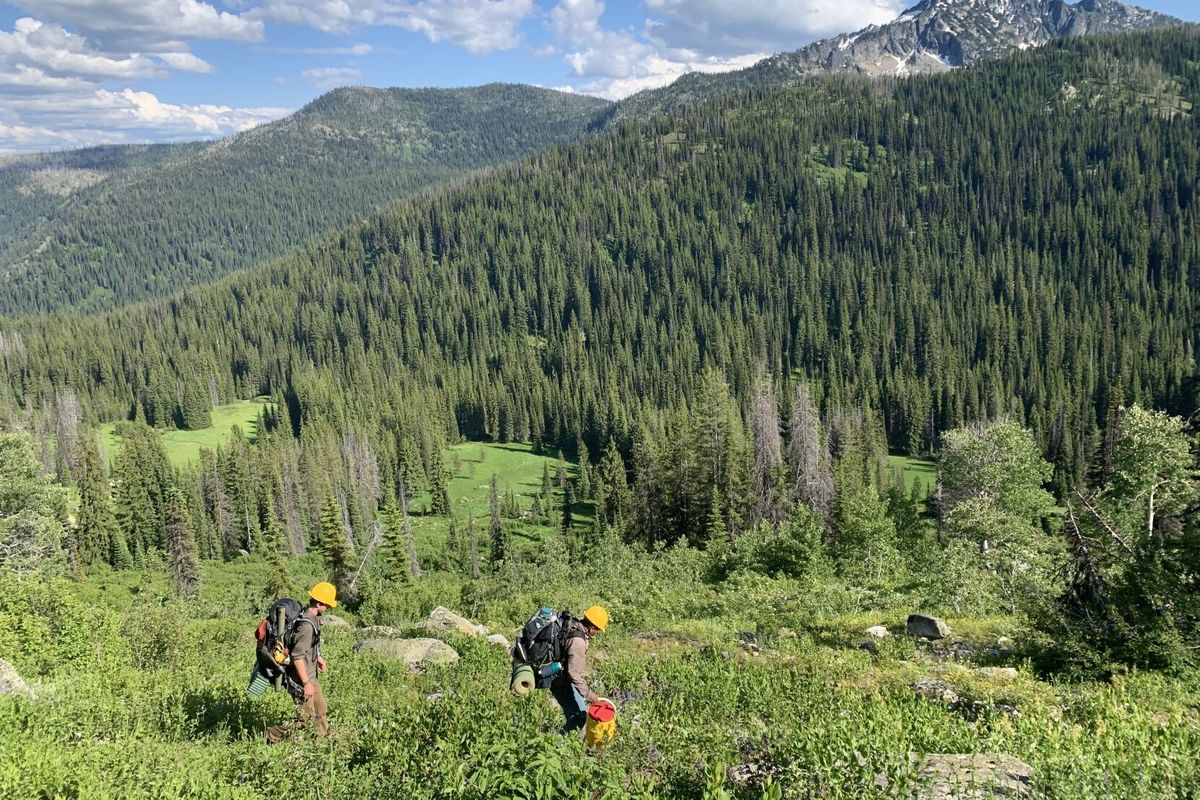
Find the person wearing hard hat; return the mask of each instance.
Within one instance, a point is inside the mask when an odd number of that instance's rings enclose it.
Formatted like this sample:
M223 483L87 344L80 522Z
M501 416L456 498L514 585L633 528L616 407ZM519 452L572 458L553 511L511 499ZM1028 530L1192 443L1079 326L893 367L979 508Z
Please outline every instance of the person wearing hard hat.
M566 721L559 733L568 734L581 728L586 724L588 706L600 699L588 686L585 676L588 671L587 655L591 637L597 632L603 632L609 623L609 614L603 606L595 605L586 610L581 618L571 618L562 633L563 668L555 677L550 686L552 695L563 711Z
M317 675L328 667L320 652L320 635L321 617L328 609L337 607L335 586L328 582L318 582L309 591L309 605L291 627L290 662L286 668L289 677L303 689L294 696L298 709L298 720L267 729L266 737L269 744L281 741L298 728L310 724L322 736L328 735L327 706Z

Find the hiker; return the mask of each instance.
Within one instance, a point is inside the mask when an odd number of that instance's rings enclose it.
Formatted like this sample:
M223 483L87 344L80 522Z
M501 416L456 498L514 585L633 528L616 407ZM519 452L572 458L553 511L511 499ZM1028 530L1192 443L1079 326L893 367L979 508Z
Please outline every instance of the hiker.
M287 677L300 687L293 696L298 708L298 720L268 728L266 734L267 743L277 743L285 738L296 729L310 723L320 736L328 735L327 706L317 674L326 670L326 663L320 653L320 633L321 617L328 609L337 607L335 586L328 582L319 582L309 590L309 605L293 624L290 652L290 662L286 668Z
M571 617L562 633L563 643L562 651L563 669L555 675L550 687L552 695L563 710L566 722L560 732L564 735L580 729L586 724L588 706L601 698L588 687L585 677L587 670L587 654L591 638L597 631L604 632L610 618L605 608L597 605L587 609L581 619Z

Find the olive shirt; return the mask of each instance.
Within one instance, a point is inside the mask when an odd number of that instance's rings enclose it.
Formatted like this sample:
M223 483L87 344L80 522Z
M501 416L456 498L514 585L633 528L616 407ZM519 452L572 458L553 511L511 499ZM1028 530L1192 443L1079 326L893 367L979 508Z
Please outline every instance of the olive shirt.
M293 664L291 668L293 678L300 683L300 677L295 667L295 662L304 661L307 678L310 682L318 680L318 659L320 655L319 646L320 640L319 631L321 623L321 617L309 615L307 609L302 616L295 624L295 631L291 652Z

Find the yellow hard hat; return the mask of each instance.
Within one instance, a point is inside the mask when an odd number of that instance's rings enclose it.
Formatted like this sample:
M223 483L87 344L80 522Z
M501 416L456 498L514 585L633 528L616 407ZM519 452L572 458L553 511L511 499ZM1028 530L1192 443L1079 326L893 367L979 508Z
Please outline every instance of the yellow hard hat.
M337 608L336 595L336 588L332 583L326 582L319 582L312 587L309 592L309 597L331 608Z
M595 605L587 609L584 613L584 619L591 623L602 632L605 630L609 621L609 614L605 608L599 605Z

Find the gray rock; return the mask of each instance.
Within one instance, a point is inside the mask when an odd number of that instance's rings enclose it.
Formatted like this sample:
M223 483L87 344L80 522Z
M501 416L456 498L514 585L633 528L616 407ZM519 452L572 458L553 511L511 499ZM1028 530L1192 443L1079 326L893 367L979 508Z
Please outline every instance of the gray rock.
M1013 640L1006 636L1000 636L996 642L996 647L1002 651L1011 651L1014 647Z
M916 794L917 800L997 800L1031 795L1032 768L1015 757L1002 754L927 754L921 762L918 773L921 784Z
M482 626L478 626L461 616L444 607L437 607L431 612L426 620L417 623L417 628L432 632L457 632L467 635L486 635L487 629Z
M388 638L380 639L361 640L353 648L355 652L373 654L387 658L406 662L410 668L417 668L431 664L447 664L457 662L460 656L454 649L440 640L427 638L401 639Z
M7 661L0 658L0 696L24 696L30 699L36 699L35 693L28 687L15 668Z
M975 671L982 676L992 680L1003 681L1015 680L1019 678L1020 673L1017 669L1010 667L981 667Z
M907 631L910 636L927 638L933 640L945 638L951 636L951 630L944 622L935 617L919 614L910 614L907 619Z
M403 638L405 634L402 630L392 626L380 625L362 627L356 630L356 635L362 638Z
M501 634L492 634L487 637L487 641L492 644L507 650L511 648L511 644L507 638Z
M349 622L338 616L327 614L323 614L321 624L323 628L348 629L351 627Z
M864 630L864 634L877 638L888 638L892 637L892 633L883 625L875 625Z
M911 687L919 696L926 700L948 704L953 704L959 702L959 697L950 684L943 680L928 678L915 682Z

